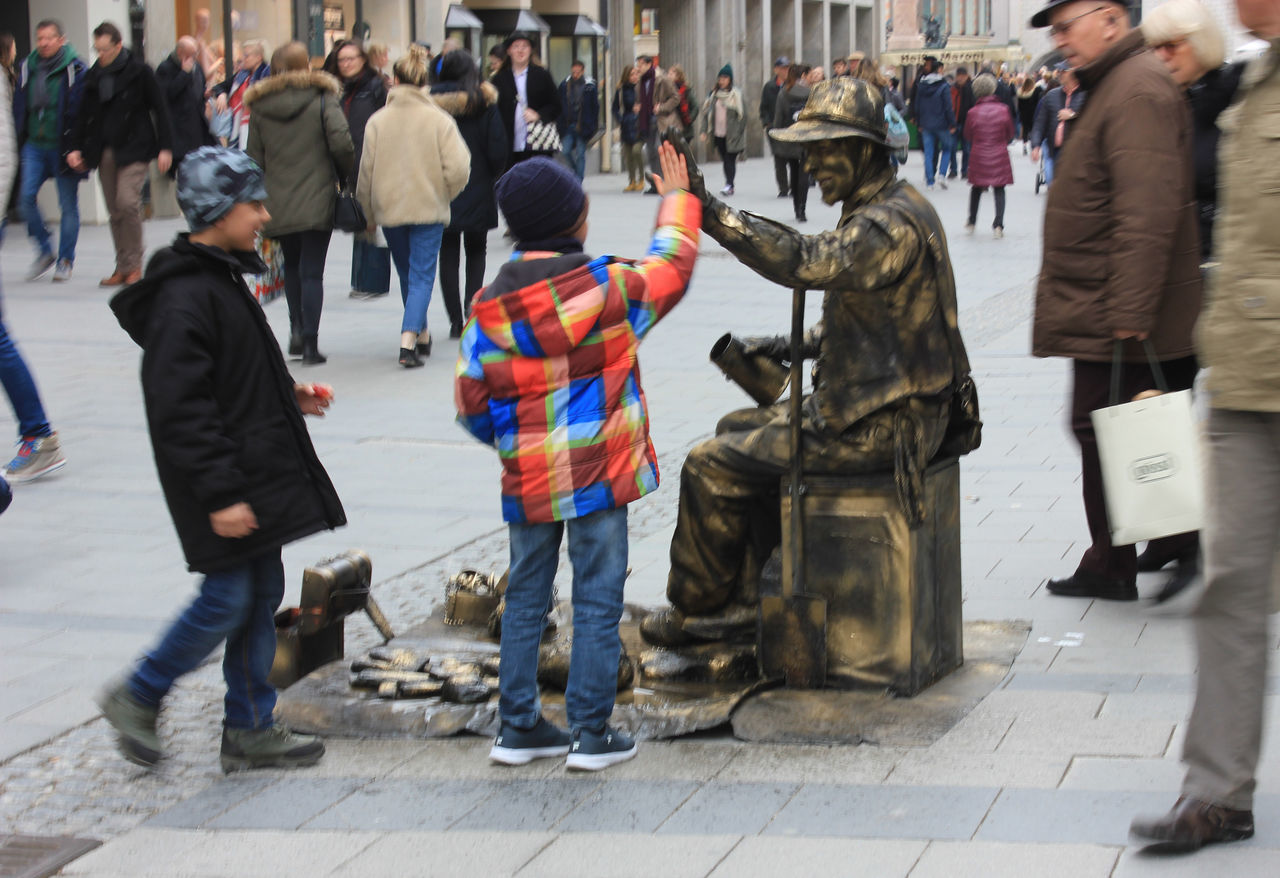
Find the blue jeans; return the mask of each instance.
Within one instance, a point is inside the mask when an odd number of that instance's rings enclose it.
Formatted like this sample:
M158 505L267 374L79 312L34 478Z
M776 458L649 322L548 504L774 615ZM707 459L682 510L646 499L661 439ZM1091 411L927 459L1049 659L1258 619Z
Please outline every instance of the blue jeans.
M400 282L404 312L401 331L421 334L427 327L427 311L431 298L440 246L444 229L443 224L415 224L398 226L387 226L383 229Z
M588 145L587 139L572 130L568 130L562 136L562 150L576 174L579 180L584 180L586 155Z
M557 567L562 536L567 524L572 575L573 637L568 686L565 699L570 729L600 730L612 714L616 694L618 661L621 647L618 632L627 566L627 511L625 506L561 522L510 525L510 573L502 625L500 673L500 711L503 721L521 728L531 727L541 714L537 680L538 652Z
M19 438L41 437L51 435L52 431L43 408L35 383L25 362L5 327L2 310L0 310L0 382L8 396L18 422ZM0 232L0 242L4 234Z
M924 157L926 184L931 187L935 182L935 170L934 163L936 154L941 150L941 160L937 172L945 178L949 171L951 164L952 135L945 129L933 130L925 129L920 132L924 153Z
M142 661L128 682L129 691L141 702L157 707L178 678L198 667L222 641L226 641L222 670L227 687L225 702L226 726L239 729L257 729L271 726L277 691L267 682L276 651L274 615L283 597L285 584L280 549L274 548L232 569L206 574L199 595L177 619L160 642Z
M35 241L40 255L51 254L53 250L50 235L37 206L37 195L44 182L51 177L55 178L61 215L58 248L58 259L74 263L80 223L78 204L78 186L81 180L76 175L59 173L60 155L57 148L46 149L27 143L21 149L21 169L20 204L22 214L27 223L29 236Z
M1054 174L1055 159L1047 144L1042 148L1045 150L1044 161L1044 184L1046 187L1053 182Z

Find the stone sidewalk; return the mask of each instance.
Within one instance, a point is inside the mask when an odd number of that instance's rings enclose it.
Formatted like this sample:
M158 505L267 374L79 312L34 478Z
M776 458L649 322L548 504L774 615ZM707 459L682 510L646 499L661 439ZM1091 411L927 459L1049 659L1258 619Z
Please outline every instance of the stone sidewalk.
M62 287L21 281L29 254L20 229L10 229L1 260L6 321L31 362L71 463L56 476L20 489L0 532L0 833L89 835L109 843L66 868L65 874L103 876L382 875L773 875L802 866L825 874L884 876L1140 875L1265 874L1280 868L1280 758L1262 764L1256 839L1182 860L1150 859L1126 844L1129 817L1169 806L1181 780L1177 757L1195 669L1186 598L1164 608L1055 599L1042 592L1045 578L1071 572L1085 535L1074 450L1065 429L1065 364L1028 357L1029 320L1043 200L1031 194L1032 169L1016 161L1004 241L991 240L989 198L974 237L962 233L967 186L931 193L947 226L958 280L963 329L978 381L986 426L983 447L963 462L963 575L966 619L1025 620L1032 626L1028 642L1002 685L939 742L927 748L746 745L719 733L643 745L638 759L592 778L571 777L556 763L502 771L486 763L487 741L332 741L324 762L310 770L223 778L217 767L220 672L215 662L183 682L166 706L162 731L172 756L150 775L120 761L90 699L95 687L150 643L166 619L187 601L195 579L185 572L156 484L136 383L138 353L112 319L95 279L110 272L106 229L84 229L76 280ZM349 246L340 235L331 247L321 345L331 362L294 375L335 384L339 402L311 432L347 506L350 527L291 546L285 554L293 598L302 565L349 546L373 554L377 595L394 624L407 625L441 598L446 577L464 566L501 569L507 547L498 512L496 459L452 424L452 344L441 338L426 369L396 367L399 302L348 300ZM759 280L706 239L691 293L642 347L644 378L665 484L631 509L631 602L661 604L680 461L723 412L748 403L704 358L717 335L785 332L790 293ZM640 253L657 199L622 194L618 176L592 177L592 252ZM755 159L742 166L734 203L788 221L790 202L772 198L772 164ZM833 227L837 214L813 195L806 232ZM356 618L347 625L349 654L375 642L371 627ZM150 245L162 244L176 224L155 222L146 229ZM279 337L288 327L283 302L266 308ZM489 277L509 248L491 237ZM917 180L919 156L904 171ZM430 319L444 323L438 300Z

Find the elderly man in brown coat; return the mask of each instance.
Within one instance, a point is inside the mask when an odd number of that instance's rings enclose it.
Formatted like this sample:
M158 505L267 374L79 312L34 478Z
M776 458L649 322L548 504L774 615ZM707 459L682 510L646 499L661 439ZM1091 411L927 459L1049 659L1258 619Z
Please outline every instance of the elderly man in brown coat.
M1040 357L1059 356L1073 359L1071 427L1081 449L1083 494L1091 542L1072 577L1048 582L1048 591L1058 595L1119 600L1136 600L1137 553L1134 547L1111 545L1096 441L1089 412L1108 406L1114 346L1123 346L1122 401L1155 386L1143 347L1151 346L1171 389L1189 389L1197 369L1191 334L1202 304L1197 217L1190 148L1191 126L1185 100L1159 60L1145 46L1140 32L1131 29L1125 5L1105 0L1053 0L1031 18L1031 27L1050 26L1054 41L1091 97L1056 165L1044 221L1043 261L1037 290L1032 352ZM1198 535L1191 533L1152 542L1143 557L1143 568L1156 569L1169 561L1194 564Z

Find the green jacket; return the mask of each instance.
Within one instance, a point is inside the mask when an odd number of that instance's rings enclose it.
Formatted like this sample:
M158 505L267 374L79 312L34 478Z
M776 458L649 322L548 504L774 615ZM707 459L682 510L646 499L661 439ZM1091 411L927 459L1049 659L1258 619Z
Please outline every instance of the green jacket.
M332 229L337 185L353 180L354 148L341 106L340 85L336 78L320 71L293 71L267 77L249 88L243 101L250 110L249 133L245 152L263 168L268 195L265 204L272 218L263 231L269 238L301 231Z
M1219 116L1217 124L1223 133L1219 148L1218 193L1219 213L1214 233L1216 270L1211 275L1208 306L1197 328L1197 346L1202 364L1208 367L1207 387L1211 407L1262 412L1280 412L1280 223L1276 220L1280 204L1280 168L1275 147L1280 141L1280 39L1273 40L1270 50L1246 69L1235 104Z
M85 66L78 58L73 47L68 43L61 51L61 55L48 76L49 103L43 111L37 112L31 105L30 97L32 80L38 70L40 59L37 51L33 50L22 66L18 93L15 97L20 142L29 142L41 148L56 148L61 146L65 131L73 125L79 104L80 88L73 87L82 83ZM72 94L64 95L69 80L73 85Z

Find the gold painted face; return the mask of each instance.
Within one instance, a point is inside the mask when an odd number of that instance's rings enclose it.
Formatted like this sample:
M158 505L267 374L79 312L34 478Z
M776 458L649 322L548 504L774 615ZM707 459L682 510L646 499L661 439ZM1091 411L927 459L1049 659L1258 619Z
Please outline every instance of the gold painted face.
M807 174L816 180L824 203L831 205L844 201L851 196L860 182L851 147L857 140L852 138L816 141L806 145L804 167Z

